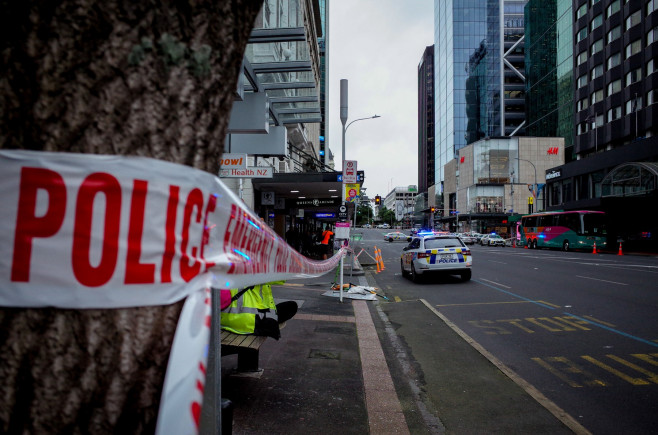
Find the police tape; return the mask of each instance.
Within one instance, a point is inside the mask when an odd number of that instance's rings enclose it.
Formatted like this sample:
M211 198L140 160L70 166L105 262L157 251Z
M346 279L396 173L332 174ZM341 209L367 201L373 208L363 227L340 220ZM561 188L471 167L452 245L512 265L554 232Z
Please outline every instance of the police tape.
M190 167L148 158L23 151L0 151L0 194L3 206L0 211L0 243L10 248L8 255L0 257L0 265L6 273L0 274L0 306L32 307L49 306L68 308L102 308L170 304L201 288L239 288L271 281L321 275L334 269L344 251L325 261L310 260L294 250L222 183L218 177Z
M0 246L9 247L8 253L0 257L0 307L112 308L170 304L187 297L179 319L166 372L156 433L198 433L210 333L210 288L239 288L278 280L318 276L333 270L345 252L345 248L326 261L312 261L294 250L222 183L218 177L190 167L148 158L7 150L0 152Z

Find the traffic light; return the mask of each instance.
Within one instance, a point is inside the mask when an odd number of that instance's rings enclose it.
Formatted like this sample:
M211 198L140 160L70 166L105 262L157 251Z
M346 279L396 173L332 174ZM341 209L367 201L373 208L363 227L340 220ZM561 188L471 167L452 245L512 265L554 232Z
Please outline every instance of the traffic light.
M380 205L381 203L381 198L380 196L376 196L375 199L375 203L376 205Z
M431 213L435 213L435 207L431 207L430 210Z

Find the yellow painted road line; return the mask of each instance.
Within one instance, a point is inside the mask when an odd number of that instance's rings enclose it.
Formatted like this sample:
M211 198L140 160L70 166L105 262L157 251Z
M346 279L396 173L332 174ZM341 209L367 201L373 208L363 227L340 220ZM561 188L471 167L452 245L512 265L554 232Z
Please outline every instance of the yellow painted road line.
M546 305L556 308L562 308L558 305L552 304L542 300L540 300L536 301Z
M649 381L658 384L658 376L657 374L645 369L622 358L612 355L608 354L607 357L634 370L635 370L647 376Z
M617 376L635 386L642 385L649 385L650 383L644 379L638 378L634 378L625 374L618 370L592 357L584 354L581 358Z
M455 324L438 311L424 299L420 299L421 302L467 342L513 381L527 392L532 397L575 433L585 435L585 434L592 435L589 431L576 420L545 396L537 389L532 385L516 374L482 346L470 337Z

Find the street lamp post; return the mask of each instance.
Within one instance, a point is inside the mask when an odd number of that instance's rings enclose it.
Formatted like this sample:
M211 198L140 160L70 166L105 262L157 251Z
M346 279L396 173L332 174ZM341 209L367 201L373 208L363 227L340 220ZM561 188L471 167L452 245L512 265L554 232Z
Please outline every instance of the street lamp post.
M355 122L363 120L379 118L381 115L374 115L369 117L359 118L352 121L346 125L348 117L348 83L347 79L340 79L340 117L342 125L342 160L341 171L344 171L345 159L345 147L346 141L345 139L347 128ZM345 201L345 190L343 187L342 200L344 204Z
M537 192L538 187L537 182L537 176L536 167L534 163L533 163L529 160L516 157L515 159L520 161L524 161L529 163L532 165L534 172L534 179L533 192L533 196L536 200L538 195Z

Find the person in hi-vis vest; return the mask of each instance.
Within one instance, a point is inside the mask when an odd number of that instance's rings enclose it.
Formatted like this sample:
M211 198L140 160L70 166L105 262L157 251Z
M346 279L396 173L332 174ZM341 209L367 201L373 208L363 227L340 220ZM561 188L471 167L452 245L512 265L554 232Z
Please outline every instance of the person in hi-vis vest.
M290 319L296 314L298 307L296 302L288 301L275 304L271 286L285 283L285 281L275 281L241 290L236 289L226 290L221 290L222 296L221 328L237 334L250 334L268 336L278 340L280 336L280 324Z

